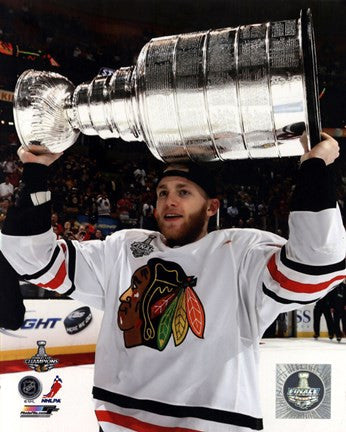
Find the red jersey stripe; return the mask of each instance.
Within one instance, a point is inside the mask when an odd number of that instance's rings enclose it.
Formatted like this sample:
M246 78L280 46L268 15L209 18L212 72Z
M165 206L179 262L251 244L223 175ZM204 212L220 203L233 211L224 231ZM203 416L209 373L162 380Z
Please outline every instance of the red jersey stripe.
M42 283L38 283L37 285L43 288L57 289L60 285L61 286L66 276L66 268L65 261L63 261L58 271L53 279L48 282L44 284Z
M292 280L288 278L282 273L278 269L275 260L275 253L270 259L267 265L269 271L271 276L274 280L280 284L280 286L290 291L298 293L307 293L309 294L318 292L323 290L327 288L334 282L338 280L343 280L346 276L346 275L340 275L333 278L327 281L315 284L310 284L302 283Z
M99 422L107 422L115 424L120 426L125 427L137 432L201 432L201 431L178 427L172 427L160 426L145 422L137 419L133 417L117 413L104 410L95 410L96 416Z

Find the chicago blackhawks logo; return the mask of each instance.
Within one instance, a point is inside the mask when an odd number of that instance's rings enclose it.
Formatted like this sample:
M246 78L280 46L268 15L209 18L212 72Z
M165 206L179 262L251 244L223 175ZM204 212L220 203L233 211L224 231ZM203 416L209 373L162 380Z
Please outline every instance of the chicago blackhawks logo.
M205 316L203 307L194 289L198 279L193 276L187 276L181 266L176 263L153 258L145 265L136 270L131 279L131 285L120 297L120 304L118 312L118 326L124 333L124 341L126 348L144 345L162 351L167 346L172 334L175 345L180 345L185 339L189 329L199 338L203 338L205 323Z

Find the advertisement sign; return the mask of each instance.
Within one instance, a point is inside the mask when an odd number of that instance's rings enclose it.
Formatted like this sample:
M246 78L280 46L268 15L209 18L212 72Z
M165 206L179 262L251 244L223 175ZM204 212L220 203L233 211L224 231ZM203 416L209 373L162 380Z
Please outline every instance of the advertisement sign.
M29 367L37 371L41 368L48 370L55 363L49 356L61 354L94 352L98 334L103 316L103 312L94 308L90 308L75 300L55 300L25 300L26 311L23 324L20 329L15 331L0 329L0 361L6 361L24 359Z
M13 102L14 94L13 92L0 89L0 100L3 101L12 103Z
M302 308L297 310L296 314L297 320L297 337L312 337L314 333L313 326L313 314L314 304L309 304ZM328 337L326 322L323 314L320 321L320 337Z

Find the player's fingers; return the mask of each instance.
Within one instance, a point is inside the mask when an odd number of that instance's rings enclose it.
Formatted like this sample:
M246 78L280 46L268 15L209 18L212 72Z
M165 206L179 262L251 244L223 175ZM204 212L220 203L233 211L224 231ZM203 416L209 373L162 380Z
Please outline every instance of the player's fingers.
M308 147L308 143L307 134L305 130L300 138L300 141L303 147L304 151L304 153L307 153L309 151Z

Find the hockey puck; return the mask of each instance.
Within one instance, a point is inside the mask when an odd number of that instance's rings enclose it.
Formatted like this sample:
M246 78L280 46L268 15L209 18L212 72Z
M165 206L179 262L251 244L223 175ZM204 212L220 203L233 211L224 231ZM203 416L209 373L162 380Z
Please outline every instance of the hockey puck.
M67 333L72 335L77 333L81 331L89 325L92 319L92 314L90 308L87 306L83 306L71 312L64 320L64 325Z

